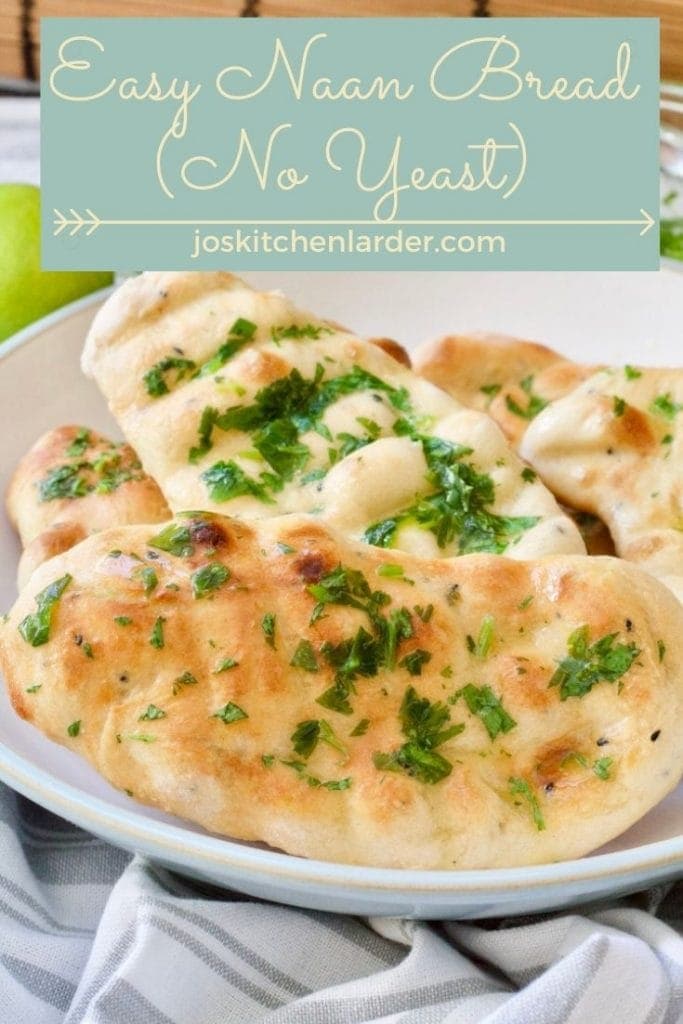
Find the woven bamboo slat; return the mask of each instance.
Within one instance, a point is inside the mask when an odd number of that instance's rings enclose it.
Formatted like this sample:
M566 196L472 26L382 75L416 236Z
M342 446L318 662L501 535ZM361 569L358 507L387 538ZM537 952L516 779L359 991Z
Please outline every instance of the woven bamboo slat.
M33 42L26 46L23 18L25 0L1 0L0 21L0 77L23 77L31 66L37 71L39 64L38 42L40 17L45 16L235 16L243 14L265 17L328 16L335 17L448 16L461 17L486 12L492 16L510 17L551 16L609 16L660 17L662 29L662 76L683 82L683 0L36 0L30 5L29 34Z

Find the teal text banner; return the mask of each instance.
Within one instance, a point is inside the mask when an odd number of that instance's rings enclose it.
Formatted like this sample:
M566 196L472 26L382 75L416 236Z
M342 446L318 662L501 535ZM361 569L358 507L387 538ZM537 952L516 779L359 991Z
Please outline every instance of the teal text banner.
M42 261L48 269L474 269L657 269L659 22L654 19L100 19L42 20Z

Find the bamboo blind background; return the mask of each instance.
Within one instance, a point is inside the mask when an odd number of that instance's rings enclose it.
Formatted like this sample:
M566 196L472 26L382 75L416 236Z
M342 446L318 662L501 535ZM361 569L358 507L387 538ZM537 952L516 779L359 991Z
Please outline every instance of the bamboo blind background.
M683 81L683 0L0 0L0 77L21 78L37 78L39 73L39 19L43 16L236 16L249 17L344 16L348 17L371 16L521 16L616 16L659 17L661 21L662 77Z

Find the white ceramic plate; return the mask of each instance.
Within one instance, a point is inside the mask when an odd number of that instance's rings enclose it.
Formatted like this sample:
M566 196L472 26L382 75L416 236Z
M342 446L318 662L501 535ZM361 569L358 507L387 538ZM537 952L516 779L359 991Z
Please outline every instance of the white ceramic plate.
M424 872L362 868L304 860L264 848L218 838L174 818L137 804L110 786L74 754L50 742L14 714L0 686L0 778L40 804L120 846L146 854L172 869L272 900L345 913L455 918L536 912L636 889L683 874L683 785L627 833L590 857L541 867L462 872ZM680 337L683 320L683 278L663 271L658 274L463 273L459 274L253 274L249 280L261 287L282 288L301 303L354 327L359 333L392 336L409 346L435 334L477 327L544 340L576 358L601 361L681 364ZM117 433L98 392L79 372L79 355L85 332L104 295L100 292L40 322L0 348L0 391L3 427L0 433L0 485L3 491L15 463L42 431L59 424L74 422ZM18 542L0 513L0 606L9 607L14 597Z

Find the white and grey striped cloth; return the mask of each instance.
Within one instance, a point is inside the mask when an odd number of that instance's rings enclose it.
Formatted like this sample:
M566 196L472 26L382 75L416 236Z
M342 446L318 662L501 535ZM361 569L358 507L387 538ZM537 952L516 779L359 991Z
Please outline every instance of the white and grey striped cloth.
M474 924L363 920L267 904L182 879L104 843L0 786L0 1024L380 1024L673 1024L683 1019L683 897L683 883L572 914Z
M683 1015L683 883L572 914L464 925L449 921L436 925L394 920L368 922L261 903L184 880L114 848L55 817L0 785L0 1024L381 1024L676 1024ZM38 101L0 98L0 180L38 182Z

